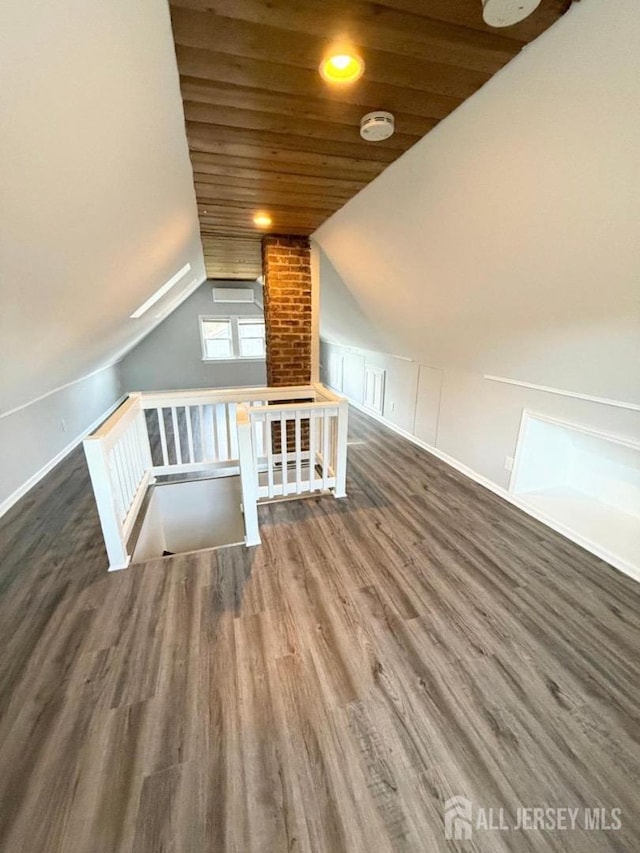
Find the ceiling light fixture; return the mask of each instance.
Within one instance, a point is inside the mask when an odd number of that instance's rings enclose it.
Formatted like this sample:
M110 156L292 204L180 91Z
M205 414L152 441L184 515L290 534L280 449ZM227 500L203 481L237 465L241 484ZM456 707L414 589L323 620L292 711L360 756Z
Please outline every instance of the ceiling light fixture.
M482 0L483 6L483 17L486 24L493 27L505 27L514 25L523 20L535 11L540 4L541 0Z
M254 214L253 220L254 224L259 227L264 228L268 228L272 224L272 220L271 216L266 213L261 212Z
M134 312L130 316L131 319L138 319L166 294L184 275L191 270L191 264L187 263L168 281L161 287Z
M365 68L364 60L351 49L342 49L334 50L323 59L319 67L319 73L324 80L330 83L352 83L358 80L363 75Z

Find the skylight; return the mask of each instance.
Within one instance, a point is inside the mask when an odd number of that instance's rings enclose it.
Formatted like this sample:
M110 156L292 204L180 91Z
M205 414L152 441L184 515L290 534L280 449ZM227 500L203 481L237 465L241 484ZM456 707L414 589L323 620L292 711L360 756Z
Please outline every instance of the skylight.
M131 319L138 319L166 294L184 275L191 270L191 266L189 262L162 286L134 312L130 316Z

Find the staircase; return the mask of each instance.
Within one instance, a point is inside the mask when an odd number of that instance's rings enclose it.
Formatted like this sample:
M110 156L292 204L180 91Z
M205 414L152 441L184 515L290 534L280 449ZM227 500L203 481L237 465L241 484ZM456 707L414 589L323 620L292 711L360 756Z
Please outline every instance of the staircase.
M150 488L168 477L239 476L240 486L236 492L239 497L246 546L261 544L257 508L259 502L325 492L337 498L345 497L348 402L319 383L300 386L133 393L106 422L83 442L111 571L128 567L132 555L131 536ZM207 500L205 489L200 500Z

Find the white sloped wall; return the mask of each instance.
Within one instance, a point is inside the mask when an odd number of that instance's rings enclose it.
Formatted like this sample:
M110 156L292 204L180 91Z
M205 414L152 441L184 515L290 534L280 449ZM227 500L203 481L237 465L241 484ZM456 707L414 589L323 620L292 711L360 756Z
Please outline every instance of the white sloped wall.
M117 372L107 368L158 322L153 310L137 321L129 315L188 262L192 268L160 306L203 281L205 274L168 4L154 0L23 0L0 4L0 78L2 82L2 130L0 134L0 466L0 506L83 432L119 395Z
M522 409L527 408L615 434L640 440L640 110L640 5L634 0L592 0L580 3L481 90L330 219L313 235L321 249L321 331L325 371L332 351L348 355L356 372L364 361L387 368L384 416L502 487L508 485L507 457L514 454ZM487 380L486 374L629 404L628 409ZM360 377L346 377L357 388Z

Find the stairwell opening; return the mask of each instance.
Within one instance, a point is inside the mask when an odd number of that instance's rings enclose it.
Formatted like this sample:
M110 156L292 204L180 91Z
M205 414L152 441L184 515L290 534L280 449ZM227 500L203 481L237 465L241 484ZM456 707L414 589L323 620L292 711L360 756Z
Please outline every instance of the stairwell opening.
M132 565L160 557L244 543L244 524L241 509L242 497L240 476L192 476L188 479L171 479L153 484L150 488L129 542Z

